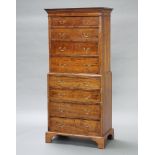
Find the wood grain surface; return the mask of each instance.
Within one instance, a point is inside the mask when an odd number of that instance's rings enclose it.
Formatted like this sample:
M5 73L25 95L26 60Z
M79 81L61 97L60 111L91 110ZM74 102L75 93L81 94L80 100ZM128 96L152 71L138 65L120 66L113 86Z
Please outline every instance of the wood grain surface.
M48 16L48 26L49 48L49 68L47 88L48 96L48 131L45 135L45 139L47 143L50 143L53 137L57 135L71 136L89 138L97 143L98 148L104 148L106 143L107 139L113 139L114 135L114 130L112 127L112 75L110 63L111 63L110 44L110 16L112 9L110 8L100 8L84 8L46 9Z

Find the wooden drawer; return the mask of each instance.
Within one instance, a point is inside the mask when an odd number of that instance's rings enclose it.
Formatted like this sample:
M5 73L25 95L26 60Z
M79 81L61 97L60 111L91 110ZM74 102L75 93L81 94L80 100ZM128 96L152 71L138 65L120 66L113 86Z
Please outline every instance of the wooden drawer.
M100 106L98 105L90 105L78 104L66 103L62 103L50 102L49 105L49 115L51 116L58 117L75 118L89 119L94 120L100 120Z
M79 90L75 90L59 89L52 89L50 90L49 88L49 100L52 101L56 101L60 102L58 101L74 102L89 103L96 103L100 102L100 90L89 91Z
M83 77L71 76L73 77L62 76L50 75L49 73L48 78L48 86L54 88L63 88L78 89L93 90L100 89L101 86L100 81L101 83L101 79L96 77Z
M50 55L54 55L67 56L72 56L87 55L97 55L98 53L98 45L97 43L93 43L85 42L87 43L74 42L71 44L67 42L59 41L53 41L51 45Z
M97 59L96 57L92 58L83 58L67 57L52 57L50 63L50 72L68 73L99 73L99 63L98 65L99 61L97 56Z
M74 26L98 26L99 22L99 18L97 17L52 17L51 20L51 26L65 26L69 27Z
M97 42L98 40L98 29L80 29L82 28L78 29L74 28L72 29L51 29L51 38L54 42L54 40L67 41L93 41Z
M89 135L94 136L92 135L96 136L99 136L100 134L100 129L101 129L100 125L100 121L87 120L73 119L61 118L54 117L50 118L50 121L49 130L55 132L59 132L72 134Z

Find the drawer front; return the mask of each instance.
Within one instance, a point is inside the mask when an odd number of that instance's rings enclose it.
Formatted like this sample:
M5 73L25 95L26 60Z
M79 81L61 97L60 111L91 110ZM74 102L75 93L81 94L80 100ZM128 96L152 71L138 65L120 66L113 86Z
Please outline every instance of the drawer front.
M50 101L49 106L49 110L50 116L58 117L75 118L89 119L94 120L100 120L100 106L98 105L88 105L80 104L64 103L51 103Z
M94 136L92 135L96 136L99 136L100 134L101 126L100 128L100 123L99 121L87 120L73 119L61 118L54 117L50 118L50 121L49 130L55 132L67 133L72 134L89 135Z
M75 42L71 43L65 42L61 42L53 41L51 44L51 48L50 53L51 55L55 55L70 56L88 55L97 55L98 53L98 44L96 43L79 43Z
M51 39L53 40L68 41L96 41L97 43L98 39L98 29L78 29L75 28L71 29L51 29Z
M49 100L52 101L56 101L60 102L58 101L73 102L89 103L96 103L100 102L100 90L90 91L79 90L75 90L59 89L51 89L53 90L49 90Z
M93 90L100 89L101 85L100 87L100 81L101 79L100 78L88 77L90 78L86 77L68 77L62 76L48 75L48 83L49 87L58 88L65 88L76 89L80 89Z
M67 27L74 26L98 26L99 24L99 18L97 17L52 17L51 20L51 26L69 26Z
M77 58L71 57L73 58L69 57L52 57L50 63L51 63L50 66L50 70L51 72L68 73L99 73L99 62L98 58Z

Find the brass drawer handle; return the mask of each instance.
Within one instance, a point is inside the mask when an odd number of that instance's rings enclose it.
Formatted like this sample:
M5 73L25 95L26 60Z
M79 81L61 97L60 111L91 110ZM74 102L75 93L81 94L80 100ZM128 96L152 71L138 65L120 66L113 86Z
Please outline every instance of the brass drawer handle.
M64 111L61 106L59 106L58 111L61 113L65 112Z
M64 126L64 124L59 124L58 126L59 128L63 128Z
M89 67L93 66L90 64L84 64L84 66Z
M91 49L89 48L84 47L83 49L86 53L87 55L87 52Z
M63 20L61 20L57 22L59 22L59 24L63 24L67 21Z
M61 108L60 112L63 113L64 112Z
M90 112L85 112L86 115L90 114L88 113Z
M63 85L64 81L57 81L57 83L62 83Z
M88 87L90 83L86 82L84 82L83 85L87 87Z
M65 64L59 64L60 67L65 67L67 65Z
M85 83L84 86L88 87L89 85Z
M61 97L65 96L65 92L64 94L59 94L57 95Z
M66 47L59 47L59 49L58 47L59 51L64 52L66 49Z
M85 109L84 110L85 114L87 115L91 112L89 110Z
M89 37L88 33L83 33L83 35L82 33L83 37L88 38L89 38Z
M89 126L87 125L84 127L89 128Z
M89 96L85 97L85 99L90 99L91 98L90 94Z
M62 32L58 33L58 34L62 40L65 36L65 33Z

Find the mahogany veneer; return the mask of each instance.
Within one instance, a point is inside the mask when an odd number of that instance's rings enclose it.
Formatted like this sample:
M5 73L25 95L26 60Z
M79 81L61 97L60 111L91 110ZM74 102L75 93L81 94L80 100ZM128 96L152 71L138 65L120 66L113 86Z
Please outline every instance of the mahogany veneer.
M110 67L110 16L112 9L108 8L73 8L71 9L45 9L48 14L49 49L49 62L48 85L48 130L46 133L46 142L50 143L53 137L57 135L71 136L89 138L96 142L98 144L98 148L104 148L106 143L107 139L113 139L114 135L114 131L112 127L112 75Z

